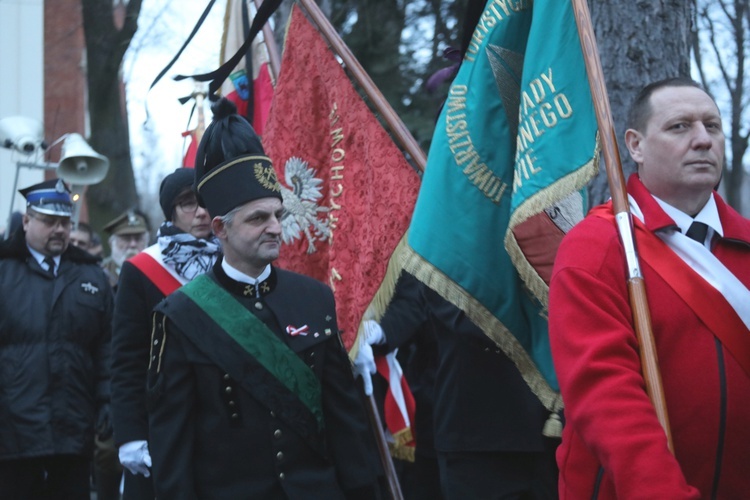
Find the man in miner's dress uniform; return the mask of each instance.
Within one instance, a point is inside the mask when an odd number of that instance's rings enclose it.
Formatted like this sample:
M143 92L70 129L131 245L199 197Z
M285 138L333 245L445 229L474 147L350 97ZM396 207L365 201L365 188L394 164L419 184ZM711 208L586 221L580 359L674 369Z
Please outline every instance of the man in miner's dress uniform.
M207 129L199 147L196 170L197 196L212 218L212 229L222 244L224 254L211 271L179 289L156 307L148 381L150 440L155 488L159 498L178 499L375 498L378 492L377 481L381 471L361 397L355 388L351 367L339 337L332 291L317 280L273 267L270 263L279 256L283 197L272 166L251 126L235 112L234 105L223 99L214 106L214 121Z

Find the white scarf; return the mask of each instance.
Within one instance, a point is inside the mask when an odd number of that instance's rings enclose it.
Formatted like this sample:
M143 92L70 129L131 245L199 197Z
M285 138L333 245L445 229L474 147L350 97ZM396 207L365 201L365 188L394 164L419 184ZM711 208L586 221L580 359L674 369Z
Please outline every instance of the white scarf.
M217 238L212 235L205 239L200 239L180 230L170 222L166 221L160 227L157 236L163 262L185 280L190 281L197 276L209 271L222 251Z
M681 232L671 229L655 232L682 260L723 296L736 312L745 325L750 329L750 290L730 271L724 265L706 246L691 239ZM631 213L640 220L644 221L643 213L633 197L629 195Z

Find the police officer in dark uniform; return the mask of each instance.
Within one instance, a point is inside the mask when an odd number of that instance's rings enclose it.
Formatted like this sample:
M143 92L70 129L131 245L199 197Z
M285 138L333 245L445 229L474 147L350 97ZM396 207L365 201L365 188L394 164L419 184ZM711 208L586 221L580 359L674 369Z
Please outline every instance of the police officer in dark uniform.
M28 202L22 223L10 240L0 243L0 404L0 498L7 500L36 498L76 500L89 498L89 472L95 431L108 433L109 379L109 351L113 302L111 289L97 259L78 247L69 244L72 208L69 191L61 180L54 179L20 190Z
M374 498L378 493L379 464L363 402L356 390L349 360L339 337L333 294L327 286L313 279L271 266L281 247L282 194L271 163L265 155L257 135L229 101L222 100L214 106L214 121L207 129L199 147L196 170L197 193L212 218L212 227L225 253L209 273L199 276L156 306L148 382L150 443L155 489L160 498L274 499L279 498L329 499L346 498Z

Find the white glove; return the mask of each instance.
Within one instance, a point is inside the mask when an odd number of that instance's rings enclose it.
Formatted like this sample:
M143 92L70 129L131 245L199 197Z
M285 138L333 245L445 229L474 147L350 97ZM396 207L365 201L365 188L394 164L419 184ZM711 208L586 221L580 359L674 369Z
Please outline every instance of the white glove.
M363 324L364 333L364 337L369 345L380 345L385 343L385 335L380 325L376 321L372 320L365 320Z
M372 320L366 320L363 325L363 334L360 338L359 348L354 361L354 373L362 377L364 386L364 391L367 396L371 396L373 391L371 375L377 372L373 354L372 345L383 344L385 340L384 332L378 323Z
M149 467L153 464L149 453L147 441L143 440L128 442L119 447L119 460L123 467L124 467L134 475L139 474L149 477L150 475Z

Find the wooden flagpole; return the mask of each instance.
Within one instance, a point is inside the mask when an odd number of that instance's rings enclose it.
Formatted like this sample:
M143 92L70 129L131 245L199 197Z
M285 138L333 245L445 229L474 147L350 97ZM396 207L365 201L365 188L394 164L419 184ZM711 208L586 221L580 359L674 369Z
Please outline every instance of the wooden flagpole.
M403 496L388 445L384 435L382 422L380 418L377 404L373 396L369 395L366 402L368 416L375 434L379 456L384 467L388 489L393 500L403 500Z
M333 50L343 61L347 68L371 101L373 105L386 122L394 137L413 160L416 166L420 171L424 171L426 160L426 156L406 127L358 61L327 19L314 0L298 0L305 9Z
M376 93L382 106L376 106L378 110L385 115L383 110L387 108L392 116L387 122L392 127L391 120L395 119L400 126L399 130L408 137L409 141L405 141L404 148L412 154L420 153L414 157L419 166L420 170L424 170L425 158L416 142L366 73L353 55L335 31L317 5L312 1L302 0L301 2L311 15L331 46L334 46L330 38L332 32L338 41L336 51L344 49L347 53L349 58L341 57L348 65L353 64L361 72L357 80L364 87L363 81L369 82L367 93L371 100ZM397 475L383 430L376 403L372 395L367 397L366 408L376 442L380 459L383 466L390 495L393 500L404 500ZM268 24L264 28L264 35L269 52L269 57L272 62L276 58L275 64L270 65L274 79L278 82L278 78L280 66L279 54L272 34L268 35L265 30ZM329 30L329 34L324 34L321 23L325 24ZM414 153L405 147L406 142L410 143L414 149ZM263 0L254 0L258 4Z
M647 392L656 411L657 417L665 431L670 451L674 451L665 398L659 366L644 283L635 246L632 221L624 176L618 149L604 77L588 6L586 0L572 0L592 96L595 108L602 146L602 155L604 159L619 234L624 247L629 276L628 287L636 335L638 339L643 374Z

